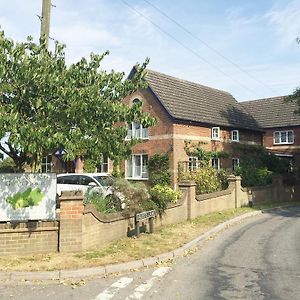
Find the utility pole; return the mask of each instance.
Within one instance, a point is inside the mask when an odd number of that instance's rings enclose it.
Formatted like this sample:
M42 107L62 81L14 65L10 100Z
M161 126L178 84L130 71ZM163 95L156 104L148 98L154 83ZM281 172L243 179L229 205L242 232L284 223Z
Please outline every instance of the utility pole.
M48 48L49 35L50 27L50 18L51 4L51 0L43 0L42 8L41 27L41 33L40 38L45 40L46 47Z

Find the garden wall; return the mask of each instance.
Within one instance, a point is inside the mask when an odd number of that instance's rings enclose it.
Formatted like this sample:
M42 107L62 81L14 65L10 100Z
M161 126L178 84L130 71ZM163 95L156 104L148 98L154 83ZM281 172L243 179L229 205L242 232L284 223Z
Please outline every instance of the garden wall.
M95 210L93 206L88 205L84 206L82 193L74 192L65 192L60 198L60 222L54 221L0 222L0 255L17 255L54 252L58 251L65 252L71 252L82 251L95 248L111 241L134 234L134 216L125 217L120 214L111 214L107 215L101 214ZM275 178L272 185L265 187L257 187L249 189L245 189L241 187L241 178L233 176L229 178L229 187L224 191L202 195L195 195L196 186L194 182L181 182L179 186L183 194L180 200L175 204L168 207L163 215L156 218L154 228L156 229L162 226L176 223L191 219L209 213L243 206L248 204L249 190L251 191L254 204L276 201L293 201L300 200L300 185L284 185L280 177ZM141 222L141 233L146 224Z
M10 222L0 223L0 255L26 255L38 253L58 252L58 232L59 230L57 221L28 221L26 222L22 222L12 223Z

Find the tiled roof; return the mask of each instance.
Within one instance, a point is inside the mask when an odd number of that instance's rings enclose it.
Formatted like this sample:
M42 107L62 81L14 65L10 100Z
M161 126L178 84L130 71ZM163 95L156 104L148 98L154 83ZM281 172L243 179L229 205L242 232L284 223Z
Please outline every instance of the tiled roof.
M285 101L286 96L280 96L282 97L277 97L241 102L241 103L255 118L260 125L264 128L284 127L289 126L295 126L300 125L300 116L295 114L294 111L299 108L295 102L289 102Z
M240 128L254 130L261 130L255 119L251 115L240 103L236 101L232 95L224 91L223 91L180 79L150 70L147 70L146 79L151 89L171 116L176 119L186 121L191 121L198 122L215 126L224 126L236 128Z

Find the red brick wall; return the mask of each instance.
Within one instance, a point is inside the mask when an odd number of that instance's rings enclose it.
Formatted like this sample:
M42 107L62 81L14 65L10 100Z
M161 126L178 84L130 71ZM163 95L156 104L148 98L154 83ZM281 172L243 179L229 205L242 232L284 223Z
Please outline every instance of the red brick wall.
M67 252L82 251L82 222L84 206L83 205L83 197L82 193L77 195L72 192L64 192L60 198L60 226L59 247L59 251L63 252Z
M265 129L265 132L263 140L263 145L273 153L293 155L294 159L294 163L296 168L300 169L300 127L287 127L285 128L277 128ZM285 131L288 130L293 130L294 132L294 144L284 145L275 145L273 144L273 140L274 132L277 131Z
M201 145L205 150L224 151L231 152L236 143L231 142L231 129L221 128L221 141L211 141L211 127L207 127L198 125L173 123L170 117L161 104L149 90L144 90L142 91L138 91L126 98L124 102L131 106L132 101L137 98L143 101L143 110L157 119L158 123L153 127L149 128L149 139L133 147L132 154L147 154L151 156L156 153L170 153L170 168L172 176L172 183L176 185L178 174L178 162L189 160L184 149L185 144L184 143L185 140L191 140L196 143L200 140L208 144ZM239 130L240 143L262 144L262 134L260 133L246 130ZM231 158L221 160L221 167L230 168L232 167L232 163Z

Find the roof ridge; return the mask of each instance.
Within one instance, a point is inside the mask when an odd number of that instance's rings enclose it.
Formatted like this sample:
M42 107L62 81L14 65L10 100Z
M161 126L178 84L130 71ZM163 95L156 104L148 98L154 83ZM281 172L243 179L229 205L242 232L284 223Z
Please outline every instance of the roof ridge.
M260 102L269 100L282 99L283 99L289 96L290 95L283 95L281 96L277 96L266 98L261 98L252 100L242 101L239 103L243 104L248 103L257 102L261 101Z
M146 69L146 72L150 71L151 72L157 74L162 75L169 78L175 79L177 81L183 82L194 85L201 87L207 88L212 90L217 91L224 93L225 93L231 96L237 101L233 96L232 94L226 91L219 89L208 86L195 82L189 80L183 79L170 75L156 71L150 69Z

